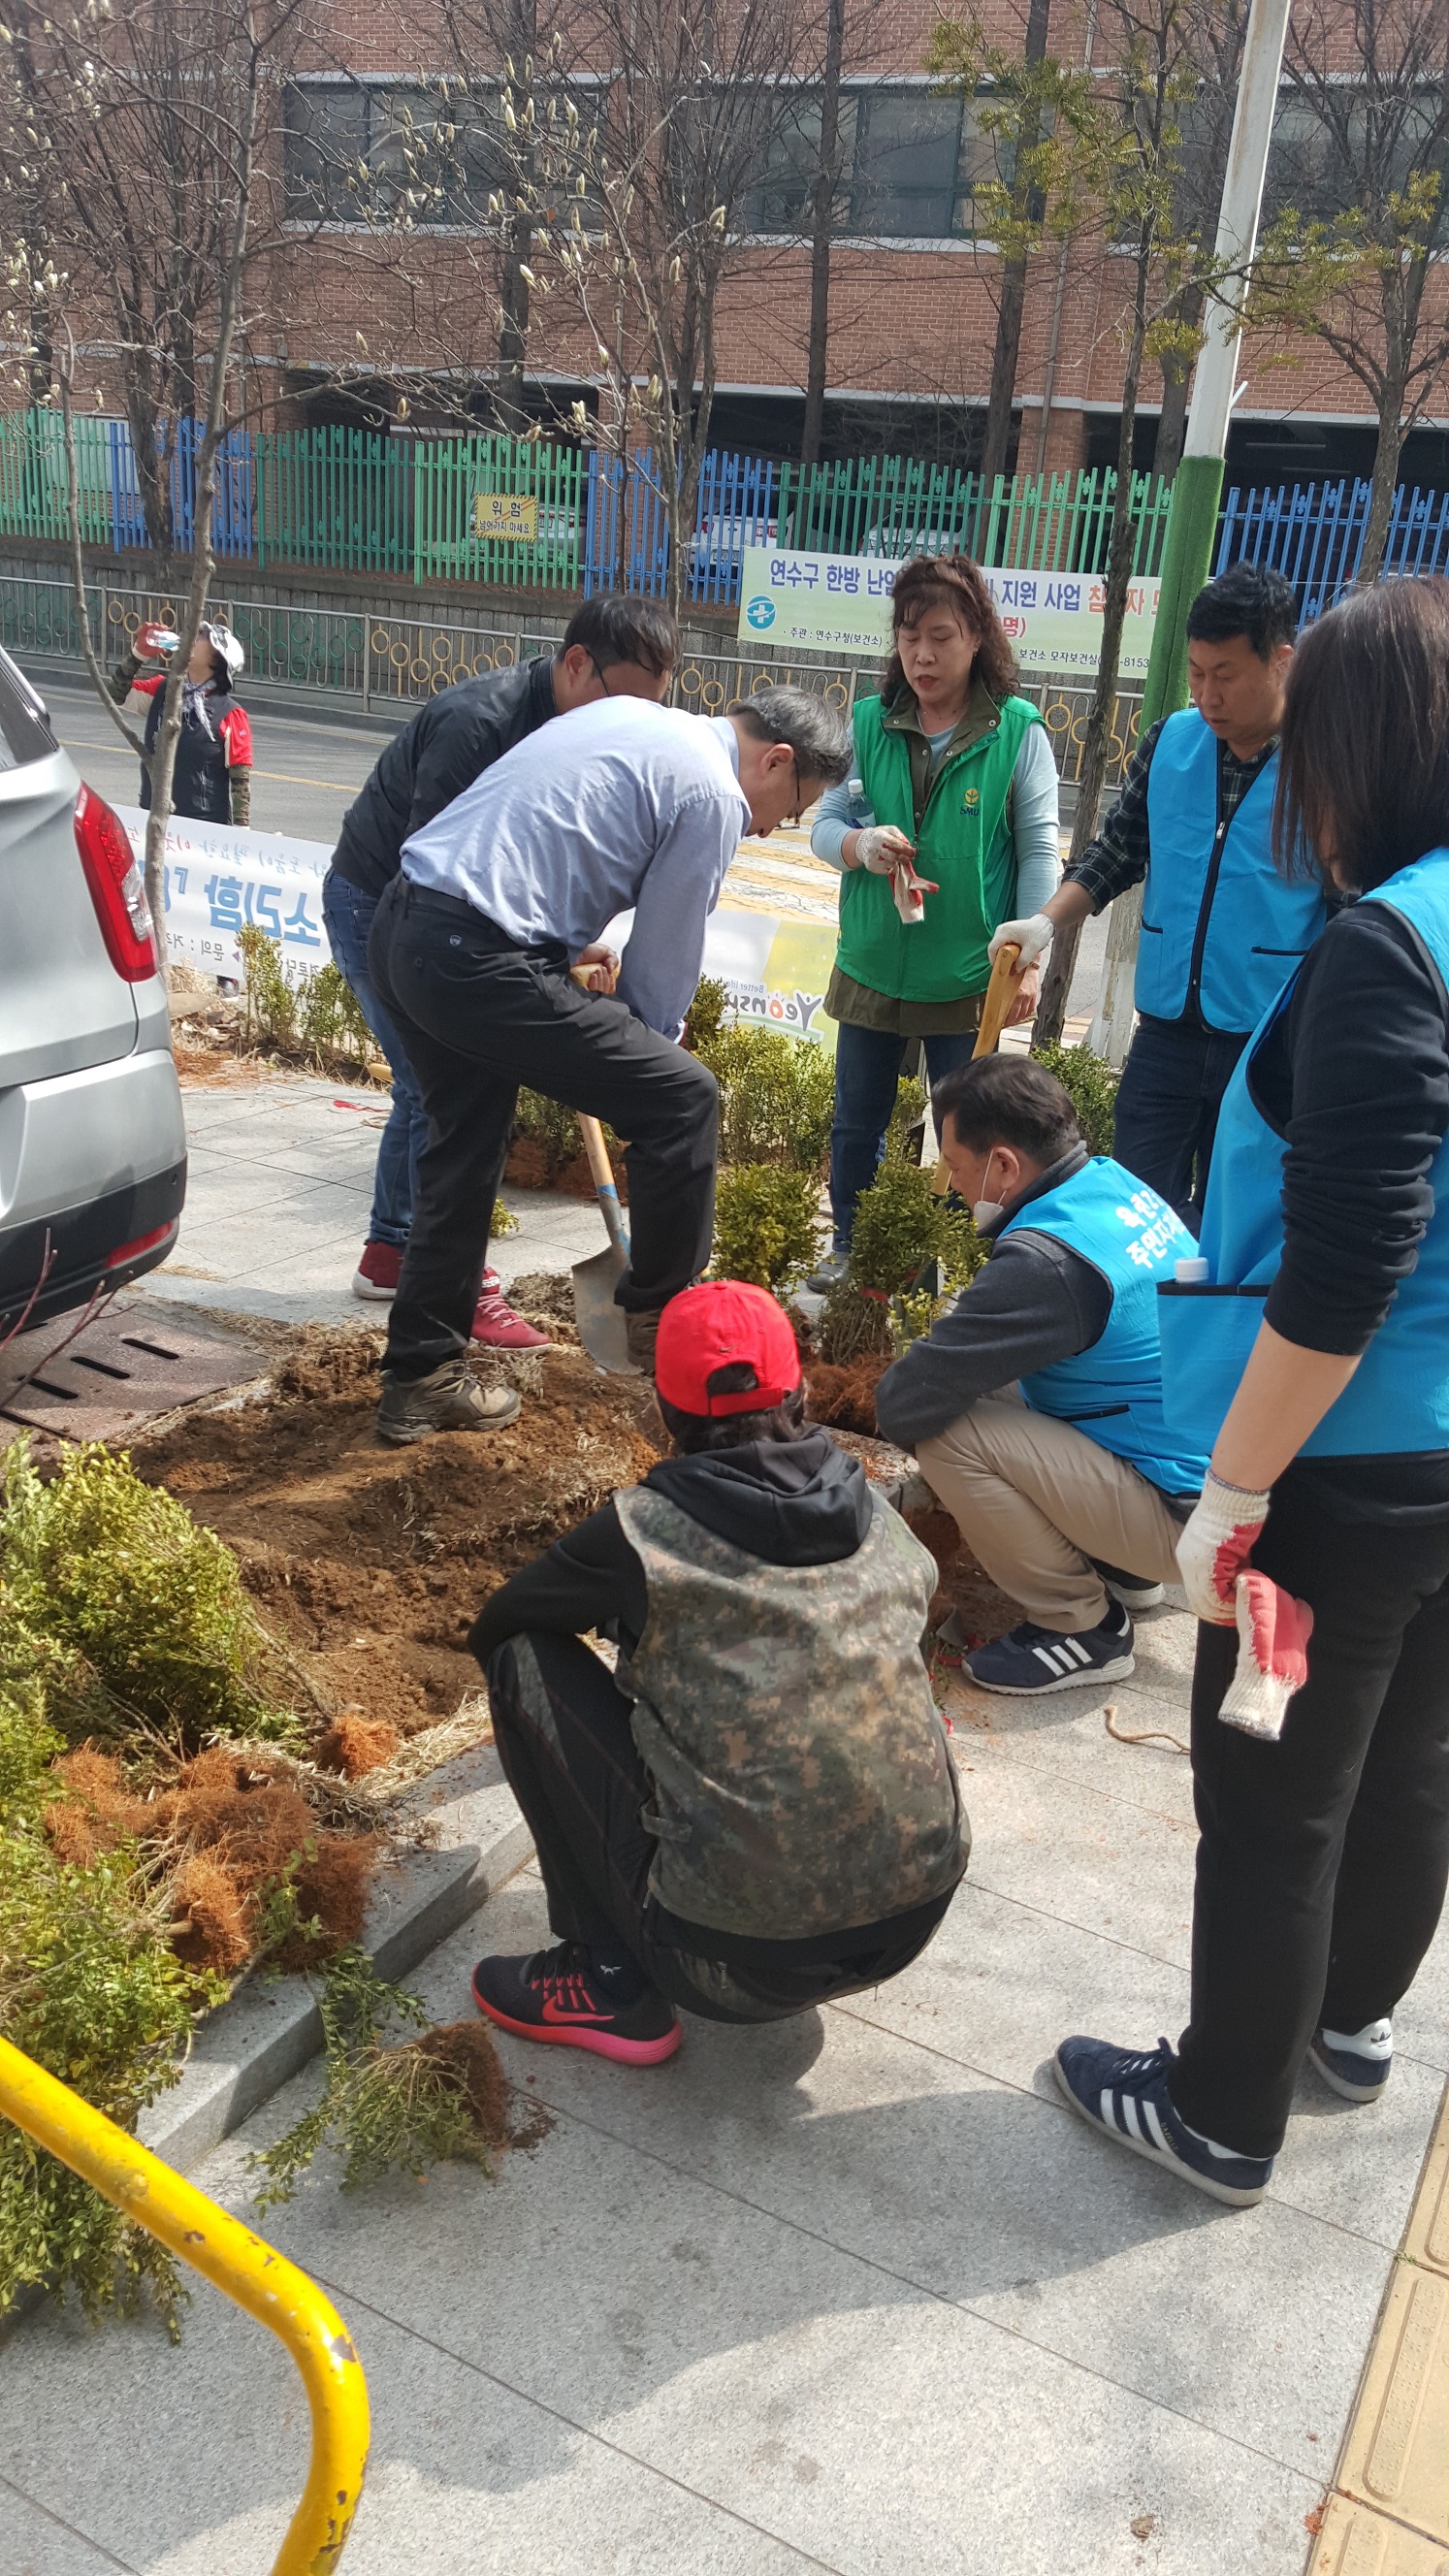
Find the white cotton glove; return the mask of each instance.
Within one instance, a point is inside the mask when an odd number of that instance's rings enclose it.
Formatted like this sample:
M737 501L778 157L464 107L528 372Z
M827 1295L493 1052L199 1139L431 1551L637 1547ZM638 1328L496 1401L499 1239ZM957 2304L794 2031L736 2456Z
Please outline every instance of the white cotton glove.
M1003 922L993 933L988 944L988 957L994 961L999 950L1008 944L1020 951L1015 971L1022 972L1037 962L1052 940L1054 925L1046 914L1039 912L1026 919Z
M1228 1485L1209 1472L1200 1498L1180 1536L1176 1554L1190 1612L1201 1621L1232 1627L1237 1621L1237 1579L1244 1571L1268 1513L1270 1493L1249 1491Z
M914 846L897 827L873 825L859 829L856 841L856 864L872 874L891 875L902 861L914 856Z

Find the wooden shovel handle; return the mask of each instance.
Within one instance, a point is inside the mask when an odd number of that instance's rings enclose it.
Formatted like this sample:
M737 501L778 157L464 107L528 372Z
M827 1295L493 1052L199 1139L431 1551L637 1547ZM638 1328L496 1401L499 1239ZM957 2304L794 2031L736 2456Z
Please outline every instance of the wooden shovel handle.
M982 1007L976 1040L973 1049L973 1059L989 1055L996 1050L1014 995L1014 989L1018 980L1015 969L1021 951L1016 945L1006 944L996 954Z
M995 1052L1012 1000L1016 982L1015 965L1021 951L1015 944L1006 944L999 950L993 963L987 991L984 996L972 1060ZM950 1187L950 1176L943 1157L937 1159L932 1178L935 1195L945 1195Z
M586 1155L596 1190L606 1188L613 1192L616 1181L599 1120L584 1113L576 1113Z

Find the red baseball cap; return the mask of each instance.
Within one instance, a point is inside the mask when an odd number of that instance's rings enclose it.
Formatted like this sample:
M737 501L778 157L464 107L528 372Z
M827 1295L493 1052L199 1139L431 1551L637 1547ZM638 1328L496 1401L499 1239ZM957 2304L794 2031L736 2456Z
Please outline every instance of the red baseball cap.
M773 1409L800 1386L802 1371L793 1329L781 1305L766 1291L750 1283L720 1280L703 1282L673 1298L663 1310L658 1329L654 1374L658 1393L679 1411L710 1418ZM754 1367L757 1384L739 1393L710 1394L707 1382L717 1369L735 1363L748 1363Z

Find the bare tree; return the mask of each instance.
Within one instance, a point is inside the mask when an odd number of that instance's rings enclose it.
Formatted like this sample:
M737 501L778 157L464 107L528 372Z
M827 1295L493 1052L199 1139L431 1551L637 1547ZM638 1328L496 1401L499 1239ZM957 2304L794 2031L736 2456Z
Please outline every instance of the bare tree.
M141 742L113 705L86 612L75 430L77 340L100 341L122 378L149 538L168 553L176 540L170 471L179 421L198 421L189 576L149 771L146 884L158 930L164 919L164 854L183 711L183 672L204 615L211 580L219 453L234 416L237 348L250 319L246 296L260 242L256 208L273 184L261 157L276 111L275 67L297 29L302 0L96 0L85 21L43 21L26 64L35 133L43 137L46 242L12 253L11 288L32 320L41 308L62 411L71 561L84 655L93 684L126 738L144 759Z
M997 321L981 468L984 502L1007 465L1029 266L1047 238L1048 208L1054 208L1052 230L1059 240L1079 220L1079 209L1061 185L1075 165L1071 155L1057 150L1063 69L1049 54L1051 0L1028 0L1023 46L1019 54L990 40L979 15L968 21L938 19L927 54L928 66L971 103L981 135L995 148L996 176L976 188L976 215L999 255L994 293Z
M1301 0L1291 25L1285 67L1288 96L1275 145L1277 216L1263 236L1255 269L1254 306L1257 324L1274 320L1321 340L1366 391L1377 423L1369 512L1358 573L1360 583L1376 579L1382 569L1404 439L1434 401L1449 371L1449 303L1442 264L1449 249L1449 9L1443 0L1354 0L1351 9L1322 0Z

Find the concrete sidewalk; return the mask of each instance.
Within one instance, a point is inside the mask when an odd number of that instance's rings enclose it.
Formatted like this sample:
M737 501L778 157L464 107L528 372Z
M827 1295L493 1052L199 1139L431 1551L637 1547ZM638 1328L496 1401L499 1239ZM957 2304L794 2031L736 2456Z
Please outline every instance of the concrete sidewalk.
M881 1992L754 2034L691 2022L678 2058L646 2073L502 2040L508 2071L553 2122L538 2146L505 2157L496 2184L465 2167L343 2199L325 2166L267 2230L326 2285L356 2337L373 2391L374 2463L345 2564L353 2576L422 2576L456 2567L521 2576L778 2576L811 2566L849 2576L1301 2576L1449 2068L1449 1940L1442 1938L1399 2019L1400 2051L1385 2102L1355 2111L1305 2077L1273 2193L1258 2211L1231 2214L1087 2134L1057 2101L1043 2061L1073 2027L1144 2045L1184 2020L1193 1846L1187 1763L1169 1749L1113 1742L1099 1693L1083 1689L1033 1705L954 1697L955 1745L976 1836L971 1873L940 1935L915 1968ZM151 2326L88 2331L48 2315L25 2324L0 2362L0 2560L33 2576L249 2576L268 2567L305 2472L306 2406L278 2347L200 2285L178 2352ZM547 1938L541 1888L530 1868L416 1979L437 2018L465 2015L472 1958ZM1142 1623L1138 1676L1113 1691L1120 1727L1185 1733L1190 1623L1170 1610ZM197 2179L230 2206L246 2208L245 2156L315 2097L313 2068L216 2154Z
M1105 1727L1186 1737L1192 1624L1175 1608L1142 1620L1133 1680L1022 1703L954 1690L948 1707L975 1838L971 1872L940 1934L912 1971L877 1993L755 2033L691 2022L679 2057L645 2073L502 2039L508 2073L547 2117L539 2144L505 2157L496 2183L463 2166L344 2199L326 2162L266 2231L330 2289L360 2347L374 2402L374 2464L345 2563L348 2576L776 2576L811 2567L847 2576L1281 2576L1442 2571L1439 2552L1395 2523L1389 2558L1316 2529L1449 2072L1449 1932L1399 2015L1395 2073L1383 2104L1354 2110L1305 2075L1272 2195L1257 2211L1229 2213L1087 2133L1056 2097L1046 2060L1069 2029L1143 2046L1185 2020L1194 1838L1188 1763L1167 1745L1117 1742ZM179 2351L150 2324L103 2331L45 2313L22 2324L0 2356L0 2566L8 2576L262 2576L303 2482L309 2433L302 2391L273 2340L199 2283ZM365 1222L381 1095L269 1076L186 1090L193 1176L179 1250L144 1293L286 1322L382 1318L347 1293ZM466 2015L473 1958L547 1939L542 1890L530 1867L414 1978L436 2019ZM502 1270L566 1266L600 1236L587 1205L515 1193L525 1230L500 1247ZM247 2156L316 2097L314 2066L212 2156L197 2180L245 2213Z

